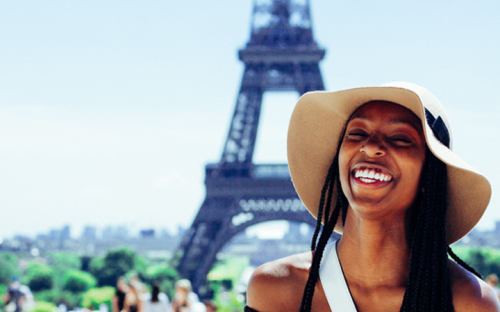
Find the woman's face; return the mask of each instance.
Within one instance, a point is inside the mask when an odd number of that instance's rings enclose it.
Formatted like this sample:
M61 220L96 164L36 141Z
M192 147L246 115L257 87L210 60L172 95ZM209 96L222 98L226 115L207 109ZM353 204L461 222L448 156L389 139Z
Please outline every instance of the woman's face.
M383 217L390 213L406 211L414 202L420 189L420 178L425 159L426 145L422 130L421 122L418 117L409 110L399 105L387 102L375 101L364 105L355 112L348 123L339 154L339 172L342 189L355 213L371 218Z

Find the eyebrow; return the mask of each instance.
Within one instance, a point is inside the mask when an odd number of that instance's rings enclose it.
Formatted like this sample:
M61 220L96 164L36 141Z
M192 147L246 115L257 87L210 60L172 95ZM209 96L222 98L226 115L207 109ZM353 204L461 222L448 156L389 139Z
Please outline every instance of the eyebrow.
M421 131L421 124L419 128L416 124L407 119L401 118L393 118L388 122L392 124L399 123L407 124L414 128L417 132ZM373 119L366 115L356 115L358 116L354 116L351 120L358 119L369 120L369 121Z

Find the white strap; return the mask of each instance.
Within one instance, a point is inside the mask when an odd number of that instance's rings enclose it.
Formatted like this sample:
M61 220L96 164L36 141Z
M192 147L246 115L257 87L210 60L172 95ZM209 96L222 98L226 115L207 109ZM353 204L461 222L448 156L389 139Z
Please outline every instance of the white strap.
M320 267L319 274L322 285L329 305L332 312L355 312L357 311L354 304L339 261L336 249L337 241L326 245Z

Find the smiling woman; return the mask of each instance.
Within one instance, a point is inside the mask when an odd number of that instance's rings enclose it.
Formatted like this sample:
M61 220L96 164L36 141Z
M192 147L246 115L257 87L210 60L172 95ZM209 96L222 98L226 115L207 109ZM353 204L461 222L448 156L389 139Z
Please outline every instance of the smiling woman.
M265 264L255 271L248 288L246 311L500 311L500 305L492 289L483 282L475 271L456 256L448 245L467 234L477 223L485 211L491 196L491 188L487 179L472 168L451 151L451 129L443 107L431 93L419 86L407 83L393 83L378 87L362 88L330 92L315 92L304 95L297 104L291 118L288 135L288 160L293 183L302 201L318 221L312 244L312 252L296 255ZM344 235L335 243L327 244L333 230ZM448 253L454 260L448 260ZM324 226L319 236L322 222Z

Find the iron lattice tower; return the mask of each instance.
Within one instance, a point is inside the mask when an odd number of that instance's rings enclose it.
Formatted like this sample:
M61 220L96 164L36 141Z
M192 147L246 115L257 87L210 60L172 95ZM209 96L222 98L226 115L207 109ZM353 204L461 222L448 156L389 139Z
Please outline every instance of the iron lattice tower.
M252 162L263 94L266 91L297 91L301 94L315 90L325 90L319 68L319 62L324 56L325 50L319 48L313 38L308 0L256 0L254 4L251 37L245 48L239 51L239 58L245 65L245 70L226 142L220 162L206 165L206 197L190 229L186 234L173 258L174 264L182 276L191 280L194 289L203 297L206 290L206 277L218 252L234 235L252 225L271 220L285 220L308 223L314 226L315 221L302 204L293 187L287 165L257 165Z

